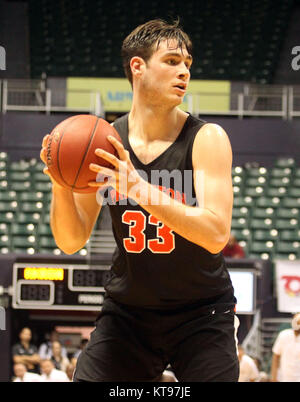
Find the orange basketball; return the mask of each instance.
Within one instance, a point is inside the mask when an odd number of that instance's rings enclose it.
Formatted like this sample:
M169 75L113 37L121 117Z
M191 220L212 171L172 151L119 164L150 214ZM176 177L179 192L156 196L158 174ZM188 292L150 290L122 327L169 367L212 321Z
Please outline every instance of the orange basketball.
M93 115L77 115L64 120L52 130L46 145L46 160L49 171L53 178L62 186L71 189L75 192L82 193L91 193L97 191L97 187L92 187L88 186L88 181L95 181L97 174L89 169L90 162L106 167L113 168L107 161L95 155L96 148L100 148L118 157L117 152L107 138L110 135L121 141L118 133L110 124L103 119Z

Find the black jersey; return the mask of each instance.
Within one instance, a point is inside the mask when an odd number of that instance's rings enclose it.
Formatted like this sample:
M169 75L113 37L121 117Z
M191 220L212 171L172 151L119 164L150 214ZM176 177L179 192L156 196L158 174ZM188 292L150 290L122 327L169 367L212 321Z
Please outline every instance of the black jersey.
M214 254L177 234L132 200L122 197L111 186L106 193L112 220L112 226L117 246L114 253L110 279L105 287L107 294L120 303L148 308L164 309L200 301L209 301L233 290L232 286L222 253ZM136 170L153 185L157 186L171 197L188 205L197 205L193 183L192 148L196 134L206 122L189 115L180 133L176 139L166 150L150 163L144 164L137 158L130 145L128 138L128 113L115 121L114 126L121 138L125 149L129 151L131 160Z

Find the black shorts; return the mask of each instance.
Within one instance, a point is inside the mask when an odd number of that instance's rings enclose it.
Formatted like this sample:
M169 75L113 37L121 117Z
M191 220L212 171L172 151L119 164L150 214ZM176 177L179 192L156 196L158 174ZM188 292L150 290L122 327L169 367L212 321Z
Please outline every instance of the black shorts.
M220 303L204 306L197 303L174 310L163 311L138 308L120 304L106 296L95 330L91 334L90 340L78 359L74 377L74 381L104 382L135 382L158 381L163 371L170 365L178 381L205 382L217 381L237 382L239 374L239 367L236 344L236 328L235 324L238 320L234 312L234 303Z

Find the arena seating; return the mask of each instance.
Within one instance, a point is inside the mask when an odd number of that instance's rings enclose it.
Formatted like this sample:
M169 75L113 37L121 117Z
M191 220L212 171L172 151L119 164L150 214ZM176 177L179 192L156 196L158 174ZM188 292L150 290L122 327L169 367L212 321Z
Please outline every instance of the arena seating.
M2 152L0 155L0 247L1 253L15 252L16 253L26 253L30 254L39 253L61 254L53 238L49 223L49 219L51 195L51 183L49 178L42 172L44 165L35 159L10 162L6 153ZM87 250L84 248L78 253L85 255Z
M269 259L296 259L300 257L300 226L299 222L300 200L300 168L295 165L294 158L279 158L272 168L246 166L233 168L233 174L234 203L232 223L232 231L240 242L245 248L248 256Z
M232 231L245 249L247 256L268 259L295 259L300 258L300 169L292 158L281 158L270 168L249 165L233 167L232 172L234 199L234 203L232 219ZM44 165L35 159L27 161L9 161L7 153L1 152L0 158L0 253L14 252L37 253L60 253L53 239L49 223L49 212L51 196L51 184L49 178L42 171ZM85 247L80 253L86 253Z
M263 83L270 83L277 64L278 56L292 10L293 0L283 0L276 2L269 0L245 0L241 2L230 0L219 2L215 0L192 0L184 2L178 0L145 2L138 0L127 2L116 0L107 1L103 0L61 0L57 2L50 0L28 0L29 8L31 63L31 76L36 79L44 72L49 76L124 77L120 56L120 50L123 38L136 26L152 18L168 18L180 16L183 27L190 34L194 44L194 63L192 67L192 78L197 79L208 79L233 80Z

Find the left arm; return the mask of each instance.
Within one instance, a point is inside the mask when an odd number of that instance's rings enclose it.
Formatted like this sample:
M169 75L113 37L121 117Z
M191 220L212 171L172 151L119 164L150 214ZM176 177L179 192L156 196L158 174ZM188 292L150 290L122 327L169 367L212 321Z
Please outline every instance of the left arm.
M193 152L194 184L198 203L196 207L183 204L163 192L140 177L135 170L130 160L128 151L124 150L123 145L115 139L111 139L111 143L116 147L120 160L104 151L97 150L96 154L107 160L115 166L113 170L94 165L89 168L95 171L113 177L112 185L122 194L122 183L126 182L126 195L133 199L147 211L181 236L213 253L219 253L228 242L230 231L233 197L231 176L232 156L231 147L227 135L221 127L214 124L206 124L199 130L194 141ZM159 202L152 203L153 198ZM127 179L131 175L131 180ZM199 176L203 180L198 180ZM134 183L138 182L138 186Z

